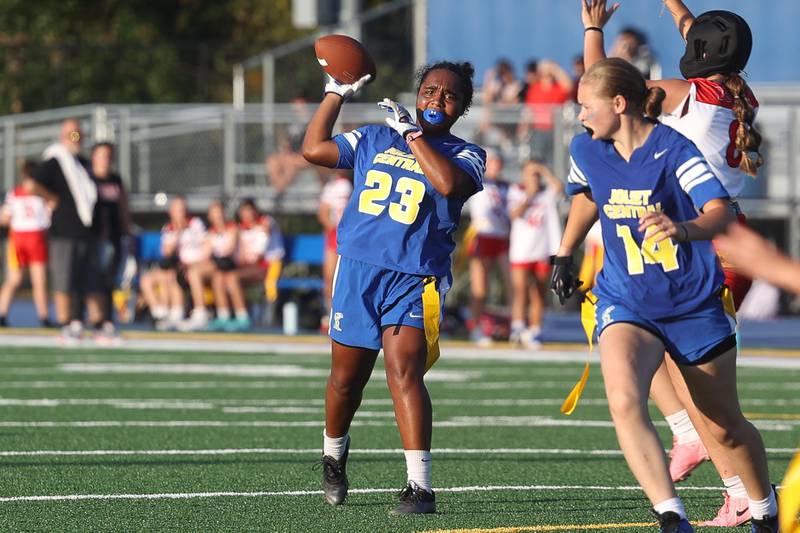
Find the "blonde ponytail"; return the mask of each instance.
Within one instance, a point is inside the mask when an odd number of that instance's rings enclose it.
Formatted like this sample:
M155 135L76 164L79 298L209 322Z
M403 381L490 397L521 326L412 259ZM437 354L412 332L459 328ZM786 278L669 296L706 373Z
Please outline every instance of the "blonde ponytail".
M724 84L730 92L734 99L733 112L739 124L735 134L734 145L741 157L739 168L749 175L755 177L757 173L757 169L764 164L764 159L759 150L763 138L753 125L755 112L748 98L749 94L749 89L746 83L739 74L731 74L725 78Z

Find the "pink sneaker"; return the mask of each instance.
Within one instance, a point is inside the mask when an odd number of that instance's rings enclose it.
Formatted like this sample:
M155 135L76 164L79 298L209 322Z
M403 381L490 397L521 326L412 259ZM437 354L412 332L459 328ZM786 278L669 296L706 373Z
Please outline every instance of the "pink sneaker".
M673 437L673 446L669 455L671 460L669 467L670 474L673 482L677 482L685 480L693 470L703 462L710 459L704 445L701 440L698 440L682 444L677 444L677 439Z
M751 519L749 507L749 503L747 498L736 498L732 497L726 492L724 492L724 502L717 515L713 520L702 522L698 525L704 526L719 527L734 527L742 525Z

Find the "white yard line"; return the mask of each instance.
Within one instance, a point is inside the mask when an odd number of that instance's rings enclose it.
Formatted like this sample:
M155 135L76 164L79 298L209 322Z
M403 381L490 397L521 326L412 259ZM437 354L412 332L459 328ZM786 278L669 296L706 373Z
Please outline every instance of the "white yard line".
M81 421L0 421L0 428L133 428L190 428L213 427L258 427L281 428L297 427L324 428L324 423L319 420L302 420L286 421L252 420L244 421L216 420L83 420ZM467 428L482 427L486 428L507 427L578 427L613 428L613 422L605 420L586 420L567 418L556 418L545 416L459 416L434 422L433 426L439 428ZM763 431L772 431L785 432L794 431L800 424L800 420L752 420L756 427ZM395 427L395 421L356 420L351 425L363 427ZM666 426L666 422L654 422L658 426Z
M285 496L290 497L323 495L322 490L295 490L293 491L270 491L248 492L223 491L219 492L196 492L133 494L76 494L54 495L33 495L0 497L0 502L74 501L95 500L178 500L204 498L236 497L240 498L273 497ZM435 492L448 493L489 492L502 491L549 491L572 490L603 491L641 491L640 487L636 486L564 485L490 485L485 486L434 487ZM394 488L377 488L349 489L350 494L396 493L399 489ZM678 487L678 491L719 491L720 487Z
M240 455L281 455L318 456L321 452L320 448L222 448L220 449L175 449L153 450L23 450L0 451L0 457L113 456L217 456ZM529 455L604 456L622 456L621 450L612 449L596 449L592 450L531 448L441 448L432 450L433 455L483 455L487 456L502 455ZM362 449L352 448L349 453L355 455L398 455L403 453L403 449ZM767 453L771 455L794 455L798 450L790 448L767 448Z

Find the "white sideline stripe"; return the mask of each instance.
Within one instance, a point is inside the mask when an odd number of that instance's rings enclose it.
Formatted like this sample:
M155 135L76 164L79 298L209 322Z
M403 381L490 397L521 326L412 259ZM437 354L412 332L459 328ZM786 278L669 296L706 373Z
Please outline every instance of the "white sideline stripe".
M224 448L220 449L176 449L154 450L41 450L19 451L0 451L0 457L41 457L74 456L213 456L236 455L319 455L321 450L317 448ZM578 455L601 456L622 456L621 450L605 449L586 450L574 449L503 448L482 449L478 448L460 449L456 448L432 449L433 455ZM349 453L357 455L393 455L402 454L404 449L351 449ZM790 448L767 448L766 452L773 455L780 454L794 455L798 450Z
M295 491L276 491L242 492L225 491L219 492L131 494L82 494L14 496L0 497L0 502L69 501L92 500L143 500L176 499L214 498L225 497L266 497L289 496L304 496L323 495L323 490L297 490ZM615 486L547 485L510 485L508 486L478 486L444 487L433 488L436 492L449 493L507 491L542 491L565 490L620 491L641 491L639 486ZM394 488L378 488L350 489L349 494L395 493L399 490ZM680 491L719 491L720 487L676 487Z
M323 428L325 423L320 420L282 421L266 421L262 420L240 421L212 420L137 420L133 421L105 420L85 420L83 421L0 421L0 428L110 428L133 427L146 428L195 427L272 427L277 428L300 427ZM613 422L607 420L565 419L542 416L486 416L484 417L456 417L446 420L433 422L433 426L438 428L505 427L583 427L614 428ZM783 432L794 431L800 424L800 420L753 420L754 426L763 431L778 431ZM395 421L356 420L351 425L363 427L395 427ZM667 427L666 421L653 422L656 426Z

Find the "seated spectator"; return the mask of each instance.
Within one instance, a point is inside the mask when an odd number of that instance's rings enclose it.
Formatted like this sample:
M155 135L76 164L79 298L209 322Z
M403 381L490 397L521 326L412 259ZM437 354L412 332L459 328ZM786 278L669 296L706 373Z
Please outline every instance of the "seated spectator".
M168 209L169 221L161 230L161 251L162 259L155 267L142 274L140 281L140 287L142 294L158 329L174 329L182 322L184 315L184 294L178 277L183 275L180 267L179 252L179 243L183 232L189 226L189 220L185 198L178 196L171 201Z
M325 243L323 259L323 277L324 285L323 292L325 309L321 321L321 329L327 333L332 293L332 281L338 258L337 247L337 228L353 190L352 173L346 173L342 171L330 175L327 182L323 185L317 216L325 234Z
M35 193L35 185L32 177L36 164L28 160L21 169L20 183L12 190L7 193L0 217L0 224L9 227L9 240L6 278L0 290L0 326L7 326L7 317L12 300L23 279L25 269L29 270L34 302L41 327L52 327L48 317L47 278L47 263L48 259L47 230L50 224L51 212L45 199Z
M573 78L561 66L550 60L540 60L537 65L537 74L536 79L529 87L525 96L525 100L530 121L520 121L520 136L528 141L530 148L530 157L544 161L548 165L552 164L554 145L554 113L566 102L570 100L574 86Z
M236 222L226 218L223 206L220 201L214 201L208 209L208 217L209 227L207 235L207 245L210 249L211 256L216 268L212 275L212 284L217 317L209 325L209 330L218 331L232 329L234 322L231 317L231 307L229 302L227 274L236 269L235 257L238 245L239 232Z
M654 80L661 79L661 67L654 56L648 44L646 35L633 27L625 27L617 37L610 50L608 57L616 57L624 59L634 65L642 74L645 78Z
M508 208L511 226L509 259L511 264L512 306L511 341L527 348L539 348L541 344L541 331L545 297L550 281L550 256L556 253L561 240L561 226L556 204L563 195L564 184L555 177L550 169L537 160L529 160L522 167L521 182L510 187L508 195Z
M185 279L189 287L192 304L192 309L187 319L178 325L178 329L182 331L196 331L205 329L208 325L210 319L206 304L206 286L210 283L216 267L212 259L211 250L207 243L207 233L205 225L199 217L190 217L187 227L181 232L178 243L178 255L180 266L184 273Z

